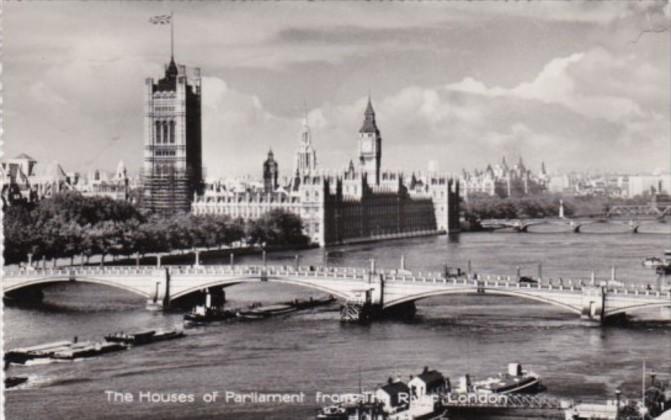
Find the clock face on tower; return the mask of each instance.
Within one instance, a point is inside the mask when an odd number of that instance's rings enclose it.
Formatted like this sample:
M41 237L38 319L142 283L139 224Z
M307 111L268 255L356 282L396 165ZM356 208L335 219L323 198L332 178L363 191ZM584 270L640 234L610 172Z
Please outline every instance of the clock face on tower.
M369 153L373 152L373 139L369 138L366 138L362 140L362 142L361 149L363 153Z

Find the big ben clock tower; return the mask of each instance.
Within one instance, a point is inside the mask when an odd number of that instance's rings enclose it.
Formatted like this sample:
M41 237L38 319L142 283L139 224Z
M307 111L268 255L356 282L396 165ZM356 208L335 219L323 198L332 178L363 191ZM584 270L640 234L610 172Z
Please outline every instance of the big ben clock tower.
M380 177L381 155L381 140L380 132L376 124L375 117L375 113L369 96L363 124L359 132L359 158L361 170L367 174L367 180L370 185L379 185Z

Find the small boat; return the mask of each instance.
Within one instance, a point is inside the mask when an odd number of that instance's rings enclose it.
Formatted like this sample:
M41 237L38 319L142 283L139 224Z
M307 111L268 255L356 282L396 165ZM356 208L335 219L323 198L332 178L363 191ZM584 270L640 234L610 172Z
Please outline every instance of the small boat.
M4 380L5 388L6 389L18 386L28 381L28 377L11 376L7 376Z
M644 267L651 268L655 268L661 265L663 265L663 263L662 259L652 256L654 257L648 257L643 260L642 264Z
M120 332L107 335L104 337L107 342L114 343L120 343L126 345L131 345L135 346L148 344L156 342L185 337L184 332L174 329L172 330L147 330L131 333L126 333Z
M70 348L55 352L51 357L55 359L66 360L71 360L81 358L98 356L99 355L127 349L127 345L116 342L105 342L99 343L83 342L81 343L73 344Z
M473 382L472 387L475 392L504 394L517 393L534 393L542 391L544 389L542 385L540 376L531 371L523 370L521 364L517 363L510 363L508 366L508 371L504 373L500 373L496 376L479 381Z
M29 360L45 358L49 358L56 352L67 348L74 344L70 341L58 341L34 346L12 349L6 352L4 357L6 366L11 363L20 364L24 364Z

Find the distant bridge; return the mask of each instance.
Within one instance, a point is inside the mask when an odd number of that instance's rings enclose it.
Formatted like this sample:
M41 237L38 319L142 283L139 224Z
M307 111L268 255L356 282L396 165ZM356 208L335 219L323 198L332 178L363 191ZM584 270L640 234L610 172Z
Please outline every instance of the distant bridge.
M616 205L610 208L606 213L606 217L611 218L615 217L634 218L663 218L671 215L671 203L656 203L655 202L645 205Z
M225 287L241 283L273 282L309 288L336 296L349 303L370 303L382 309L386 309L433 296L464 294L486 294L510 296L546 303L593 320L602 321L612 316L644 309L671 306L671 292L646 290L643 286L614 287L603 285L588 285L583 282L561 282L557 284L522 284L507 277L495 276L469 278L465 275L447 278L441 273L414 273L404 270L377 270L373 262L370 269L338 267L248 265L199 265L192 267L170 266L161 267L133 266L77 267L54 269L36 269L6 270L2 282L3 293L8 294L53 283L68 282L79 282L100 284L129 291L165 307L177 299L215 287Z
M483 221L481 224L484 228L494 230L510 229L516 232L524 233L529 232L529 228L536 226L547 225L554 225L566 227L566 232L581 233L583 227L588 225L605 224L619 225L626 228L626 232L635 233L639 233L639 230L642 225L661 223L657 220L639 220L635 219L625 220L615 220L603 218L585 219L562 219L558 218L534 219L491 219Z

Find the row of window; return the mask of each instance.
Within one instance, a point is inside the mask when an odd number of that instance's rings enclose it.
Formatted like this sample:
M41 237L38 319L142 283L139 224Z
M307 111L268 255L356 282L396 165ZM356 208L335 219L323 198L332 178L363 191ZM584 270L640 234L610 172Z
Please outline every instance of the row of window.
M175 122L171 120L172 121L155 121L155 144L175 144Z
M174 112L175 108L174 106L155 106L154 109L154 111L159 113L162 112Z
M172 157L176 156L176 151L174 150L159 149L155 151L155 156L165 156Z

